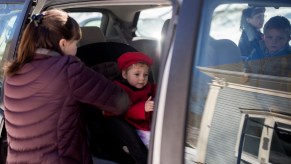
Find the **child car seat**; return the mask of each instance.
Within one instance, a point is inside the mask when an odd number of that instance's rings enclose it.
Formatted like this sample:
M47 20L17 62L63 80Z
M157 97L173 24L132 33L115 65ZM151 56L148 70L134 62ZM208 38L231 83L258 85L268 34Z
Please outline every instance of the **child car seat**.
M137 163L146 164L148 150L139 137L136 132L134 127L123 119L119 117L112 116L107 118L104 117L101 110L96 109L95 107L84 104L83 117L85 121L87 126L89 146L91 151L93 155L103 159L111 160L117 162L121 164L126 164ZM98 43L94 43L82 46L78 48L76 56L80 58L87 66L92 68L96 71L102 74L109 79L114 80L120 77L120 72L117 66L117 58L122 54L126 52L136 52L137 50L130 46L122 43L112 42L100 42ZM122 146L126 146L129 151L129 154L122 150Z

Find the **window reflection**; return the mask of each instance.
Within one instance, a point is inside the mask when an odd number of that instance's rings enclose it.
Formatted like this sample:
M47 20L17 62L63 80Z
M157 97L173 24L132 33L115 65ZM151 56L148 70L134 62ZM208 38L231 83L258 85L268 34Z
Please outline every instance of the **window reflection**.
M23 5L24 4L0 4L0 45L0 60L2 60L4 53L5 50L7 46L11 40L14 32L15 27L14 23L15 24L17 18L21 12Z
M290 94L291 90L291 49L289 44L291 35L290 14L290 7L272 7L272 5L259 5L260 12L256 13L246 21L263 22L256 32L261 32L260 38L247 54L239 48L239 45L243 31L240 27L243 11L248 8L256 7L252 5L244 4L224 4L216 7L212 15L210 24L203 22L200 27L207 30L201 32L200 46L197 51L193 68L191 91L189 98L189 110L188 117L186 146L195 150L195 162L208 163L236 163L238 159L238 152L236 152L238 145L238 139L241 132L241 119L243 115L242 111L246 110L251 113L255 113L258 117L252 117L248 122L246 131L243 142L243 156L240 163L259 163L290 160L290 130L291 123L283 124L279 122L274 123L274 126L270 126L273 121L277 116L289 120L291 114L290 110L291 102ZM273 135L268 134L265 125L267 122L271 128L274 127Z
M23 5L21 4L0 4L0 9L1 7L0 14L0 20L1 24L0 25L0 55L1 59L2 59L5 48L8 41L11 40L14 28L14 24L18 15L21 11Z
M243 151L249 154L255 156L253 157L258 157L259 148L260 144L261 137L264 123L264 119L260 118L250 118L248 122L247 123L246 131L245 134L245 138L243 146Z
M273 135L272 140L270 154L269 162L273 163L282 164L289 163L291 160L291 126L281 123L276 122L274 132L273 130Z

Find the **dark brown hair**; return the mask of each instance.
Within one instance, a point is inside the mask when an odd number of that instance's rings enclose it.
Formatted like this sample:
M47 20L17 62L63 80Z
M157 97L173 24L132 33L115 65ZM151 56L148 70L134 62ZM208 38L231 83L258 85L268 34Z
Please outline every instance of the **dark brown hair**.
M286 32L288 35L288 37L290 37L291 31L291 26L289 21L286 17L280 16L275 16L271 18L266 22L265 26L264 24L263 32L266 33L266 31L270 30L271 29L275 29Z
M240 29L244 29L247 25L248 24L247 19L248 18L250 18L257 14L261 13L265 13L266 10L265 7L259 7L253 6L249 6L249 7L244 9L242 12L241 20L240 25Z
M63 53L59 45L59 41L62 39L71 40L77 40L81 39L81 32L78 23L65 12L61 10L56 9L52 9L43 12L37 16L36 20L32 15L32 20L26 27L23 33L17 53L17 58L13 62L6 65L5 72L6 75L11 76L17 73L25 63L32 61L35 55L36 49L41 48L49 49L57 52L63 55Z

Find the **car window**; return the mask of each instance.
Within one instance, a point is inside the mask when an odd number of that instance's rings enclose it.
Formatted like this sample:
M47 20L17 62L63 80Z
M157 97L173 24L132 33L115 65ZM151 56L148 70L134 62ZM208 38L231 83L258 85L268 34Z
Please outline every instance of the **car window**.
M291 67L291 53L290 42L291 26L290 7L269 4L265 6L261 4L256 5L242 4L223 4L215 7L211 10L205 11L200 25L199 42L194 62L191 86L191 93L189 97L189 108L187 128L187 137L185 145L186 154L185 158L188 159L190 154L192 160L198 163L237 163L237 160L243 163L265 163L277 161L282 164L291 159L290 139L291 101L290 97L291 87L290 83ZM249 12L248 8L256 9L252 16L245 19L248 25L241 28L242 13ZM244 53L247 47L241 48L242 43L247 36L248 46L252 46L248 54ZM263 22L261 27L250 26L251 22ZM277 130L280 125L285 131ZM250 117L246 120L245 115Z
M68 12L68 14L72 17L78 22L81 27L86 26L95 26L99 27L101 26L101 22L103 14L100 12Z
M0 4L0 45L0 60L2 60L6 47L11 40L14 32L15 27L14 24L15 23L17 18L18 18L23 7L23 4L17 4L13 3L15 4Z
M136 36L154 38L160 40L161 38L161 33L164 22L172 17L172 7L160 7L162 8L157 8L144 10L140 12L140 15L137 24Z

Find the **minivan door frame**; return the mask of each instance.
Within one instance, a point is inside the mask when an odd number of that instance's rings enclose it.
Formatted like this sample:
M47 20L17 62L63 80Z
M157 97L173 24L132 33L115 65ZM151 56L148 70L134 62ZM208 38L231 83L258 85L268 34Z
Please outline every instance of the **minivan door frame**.
M194 60L196 50L201 12L203 1L201 0L196 1L190 0L183 0L182 4L174 14L172 22L177 23L174 36L173 37L174 39L167 50L169 49L166 61L162 66L167 66L159 73L162 75L159 80L159 85L160 91L158 92L159 98L157 105L154 129L152 134L153 144L149 159L150 163L157 164L183 164L185 159L185 143L187 115L187 111L191 80L192 67ZM178 7L173 5L173 9ZM177 0L176 4L179 4ZM167 67L168 63L170 67Z

